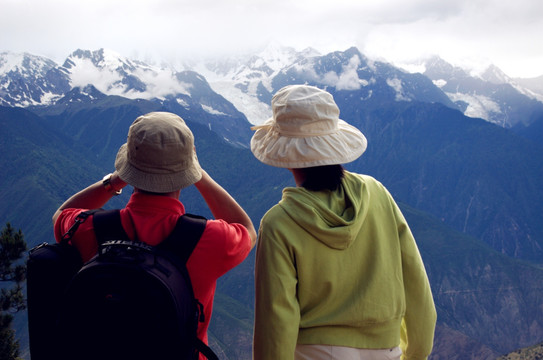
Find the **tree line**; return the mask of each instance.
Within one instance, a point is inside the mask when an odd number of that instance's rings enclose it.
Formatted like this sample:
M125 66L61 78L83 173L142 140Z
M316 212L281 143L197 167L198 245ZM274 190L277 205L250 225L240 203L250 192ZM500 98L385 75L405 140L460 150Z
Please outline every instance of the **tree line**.
M23 289L26 273L26 266L21 260L27 248L25 240L21 230L16 231L8 222L1 232L0 239L0 285L1 289L0 298L0 360L12 360L19 359L19 342L15 338L15 331L11 328L13 320L13 314L26 308L26 302L24 296Z

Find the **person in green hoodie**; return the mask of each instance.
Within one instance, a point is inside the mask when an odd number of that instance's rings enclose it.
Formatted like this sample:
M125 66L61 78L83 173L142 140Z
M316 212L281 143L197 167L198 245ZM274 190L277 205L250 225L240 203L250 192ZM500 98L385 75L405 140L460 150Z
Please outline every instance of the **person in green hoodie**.
M432 349L436 318L436 312L427 275L415 240L404 217L391 195L383 185L372 177L346 171L341 165L354 161L365 151L368 142L360 131L339 118L339 110L331 94L316 87L304 85L293 85L280 89L272 99L273 118L252 129L256 131L251 141L251 149L256 158L266 164L292 171L296 186L283 189L282 199L265 214L261 221L258 236L255 271L255 314L253 348L253 358L257 360L374 359L401 359L410 360L427 359Z

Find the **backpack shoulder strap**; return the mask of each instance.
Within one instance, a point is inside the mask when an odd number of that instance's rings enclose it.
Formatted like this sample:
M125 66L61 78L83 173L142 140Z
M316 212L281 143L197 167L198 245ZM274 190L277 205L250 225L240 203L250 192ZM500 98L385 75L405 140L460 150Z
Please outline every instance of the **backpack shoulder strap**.
M169 251L178 256L183 263L187 262L206 227L207 219L200 216L189 214L185 214L179 218L173 230L167 238L160 244L156 247ZM93 217L93 225L97 240L99 245L111 240L129 240L128 236L122 226L119 208L112 210L102 210L94 212Z
M196 347L198 351L202 354L209 360L219 360L218 356L214 353L212 349L201 340L198 338L196 338Z
M203 217L191 214L185 214L179 218L177 223L172 233L159 246L171 251L185 264L192 253L204 231L207 223L207 219ZM197 350L209 360L219 360L217 356L210 347L197 337L195 337L195 346ZM196 299L196 303L201 305ZM199 321L204 321L203 318Z
M179 218L175 227L168 237L157 247L170 251L178 256L183 263L185 264L192 253L205 229L207 221L207 219L203 217L190 214L185 214Z
M74 223L65 234L63 234L61 241L61 243L67 244L71 239L77 230L80 225L84 222L85 222L88 217L99 211L101 211L101 209L95 209L91 210L83 211L76 216Z
M112 240L129 240L128 236L122 226L119 209L115 209L111 210L104 210L96 211L93 216L93 225L96 237L99 245L100 245L107 241Z

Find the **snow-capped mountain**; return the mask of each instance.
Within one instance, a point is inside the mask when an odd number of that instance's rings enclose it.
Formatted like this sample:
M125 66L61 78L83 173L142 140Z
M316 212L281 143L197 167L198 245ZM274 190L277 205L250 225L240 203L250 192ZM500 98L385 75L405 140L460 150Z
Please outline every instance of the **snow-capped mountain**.
M2 105L25 107L29 106L50 105L58 100L69 91L75 88L85 88L91 85L105 95L116 95L131 99L162 100L172 96L190 96L195 89L196 84L186 81L186 76L181 72L177 72L169 68L162 68L146 64L140 61L128 59L110 50L100 49L95 51L83 50L77 50L70 55L61 66L48 59L28 54L0 53L0 82L2 90L0 100ZM192 80L206 81L201 77L193 77ZM202 104L212 112L216 112L207 104Z
M490 83L498 85L503 84L509 84L522 94L539 101L543 103L543 75L535 78L511 78L495 65L490 65L483 73L479 75L480 78Z
M452 65L437 57L425 61L423 74L407 72L388 63L369 59L354 48L322 55L310 48L300 51L273 43L260 53L241 57L184 64L180 72L171 67L158 67L124 57L110 50L76 50L60 66L48 59L28 54L0 53L0 105L24 107L55 104L73 89L84 89L91 86L100 93L134 99L146 99L188 109L198 108L209 115L224 118L244 116L253 124L261 123L271 116L270 102L273 93L286 84L309 83L339 91L356 91L362 100L438 102L461 111L467 116L478 117L505 127L512 127L518 124L526 125L543 114L543 94L538 94L534 85L530 88L516 79L511 79L494 65L479 76L473 76L463 69ZM83 91L70 101L81 101L88 92Z
M47 58L26 53L18 53L2 52L0 55L0 105L5 106L18 106L25 107L35 105L49 105L62 96L64 92L69 90L69 85L66 79L59 78L54 76L56 67L58 66L55 62Z
M70 55L61 66L46 58L28 54L0 53L0 104L7 106L16 106L25 107L29 106L50 105L58 101L61 97L74 88L84 88L91 85L101 92L108 95L117 95L129 98L140 98L145 99L162 98L166 95L175 94L188 94L186 88L191 85L177 81L174 73L165 69L155 68L138 61L132 61L108 50L101 49L96 51L77 50Z
M478 117L507 128L520 124L528 125L533 114L539 114L536 116L543 116L543 97L521 86L510 78L494 65L489 66L480 76L472 76L465 70L459 67L455 67L439 57L433 57L424 63L425 70L424 74L440 87L465 115L471 117Z
M504 109L520 109L521 102L537 103L508 83L510 79L496 68L490 69L481 79L449 64L436 63L432 80L422 73L409 73L387 63L368 59L355 48L322 55L310 50L300 52L275 45L256 55L217 62L203 62L175 70L134 61L108 50L89 51L79 50L70 55L62 65L28 55L0 54L0 144L4 144L3 171L1 191L8 195L2 211L11 217L20 211L19 221L33 227L47 208L86 178L102 173L96 161L110 168L118 148L126 139L126 129L136 116L144 111L173 111L192 123L198 122L215 133L194 125L195 137L202 140L201 162L224 180L255 218L276 201L277 185L283 183L281 173L260 163L247 151L234 152L218 143L216 134L244 146L251 134L245 115L253 122L261 122L272 114L269 105L272 94L285 84L304 83L325 87L333 93L345 119L362 130L370 142L366 155L349 165L353 171L366 173L382 180L405 208L414 229L422 234L417 239L428 260L429 276L435 289L441 328L436 337L436 355L447 359L452 353L465 359L474 354L494 354L537 341L542 338L541 292L533 291L543 277L540 271L530 269L527 262L505 261L509 256L541 263L542 247L540 219L542 211L540 133L529 129L538 142L528 140L483 121L467 118L457 109L468 110L471 104L452 95L468 94L480 101L480 93L495 105L497 115ZM528 122L536 112L531 113L509 112ZM250 299L250 291L234 286L232 291ZM229 284L250 284L234 277L227 280ZM50 194L39 198L41 205L27 194ZM219 339L222 343L232 342L229 336Z
M532 78L513 78L512 81L516 84L520 85L524 89L531 93L533 97L543 102L543 75L538 77Z
M316 50L309 48L299 52L290 47L285 47L274 42L255 55L241 56L234 58L206 61L190 64L184 64L184 68L196 71L204 76L215 91L227 99L246 115L249 121L254 124L261 123L271 116L270 95L273 91L271 81L279 72L297 62L320 55Z
M102 49L95 51L77 50L68 57L61 68L69 78L71 87L84 87L91 84L104 94L121 96L132 99L163 99L167 96L181 94L190 95L191 84L180 81L172 69L155 67L136 60L131 60L109 50Z
M508 76L496 66L494 65L490 65L481 75L480 73L480 78L483 80L493 84L506 84L511 83L511 78Z
M386 63L370 61L354 47L344 52L338 52L322 55L310 48L297 53L294 49L273 44L259 54L234 61L212 62L197 64L192 69L204 75L213 89L231 102L244 113L252 123L260 123L271 116L270 101L273 93L283 86L293 83L306 83L333 88L337 91L353 91L364 90L366 94L361 100L367 100L373 96L383 96L394 101L407 101L442 102L453 108L453 103L425 77L415 74L409 74Z
M176 71L172 69L153 66L140 61L128 59L110 50L101 49L94 51L78 50L69 55L63 64L59 65L48 59L27 54L0 53L0 105L15 107L48 106L70 102L92 103L107 95L127 98L148 100L158 103L164 108L186 116L211 128L215 128L228 140L234 143L244 144L249 125L244 115L231 104L212 90L204 77L191 71Z

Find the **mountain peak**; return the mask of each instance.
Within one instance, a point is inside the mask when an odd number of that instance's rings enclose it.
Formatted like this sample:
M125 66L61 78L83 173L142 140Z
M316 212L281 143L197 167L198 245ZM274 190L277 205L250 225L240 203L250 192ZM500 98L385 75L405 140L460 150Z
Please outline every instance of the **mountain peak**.
M2 96L0 99L0 105L5 106L18 106L23 107L42 104L48 104L54 99L58 98L59 92L55 87L62 88L61 83L54 81L49 73L58 65L53 61L43 57L25 53L2 52L0 55L0 93Z
M295 49L292 47L282 45L282 44L275 40L274 40L270 42L265 46L265 47L259 54L259 56L264 57L268 54L273 54L282 53L286 51L289 52L295 52Z
M257 62L264 63L274 72L276 72L292 64L302 58L321 55L317 51L311 48L307 48L300 52L296 51L293 47L284 46L276 41L273 41L262 51L252 58L253 65L257 65Z
M397 101L416 100L439 102L462 111L466 116L483 118L506 127L514 126L518 121L528 121L525 113L543 105L527 103L530 99L519 98L518 95L541 100L541 91L531 84L529 92L520 81L514 82L495 66L491 66L481 75L474 75L467 70L453 65L438 56L428 58L418 65L427 80L400 73L400 69L388 63L370 60L355 47L322 55L310 47L300 51L273 41L257 53L231 58L223 58L186 65L186 70L193 70L204 76L214 91L220 94L246 115L255 125L268 118L270 113L269 105L273 93L281 86L293 81L319 84L349 91L362 90L364 99L379 95L377 89L393 88ZM172 67L149 65L141 61L127 58L112 50L102 48L95 50L76 49L61 66L48 59L24 53L20 54L6 52L0 53L0 104L8 106L33 106L52 104L74 87L86 88L90 84L103 94L121 96L131 99L156 99L161 101L169 97L192 96L201 84L181 79ZM386 83L382 88L375 84L380 77ZM502 85L512 84L514 90Z
M438 56L433 56L426 60L424 65L425 69L424 74L433 80L437 80L442 79L448 81L452 78L460 79L465 78L469 76L462 68L454 66L445 60Z
M503 84L510 83L511 79L500 69L496 66L492 64L479 76L484 80L494 84Z
M14 72L31 76L35 75L37 73L44 73L57 65L55 62L47 58L30 54L25 52L21 53L7 52L0 52L0 76L10 72Z
M138 67L145 67L149 68L151 67L142 62L129 59L112 50L102 48L94 51L78 49L69 56L63 66L68 69L72 68L77 61L90 61L96 68L103 69L108 69L112 71L116 71L121 69L128 70L132 70Z
M152 66L140 61L130 60L111 50L103 49L92 51L79 49L70 55L63 66L71 82L71 86L84 88L88 85L93 85L101 92L105 94L122 96L133 99L137 98L148 99L156 98L163 99L166 95L181 94L189 94L187 89L191 86L178 82L173 71Z

